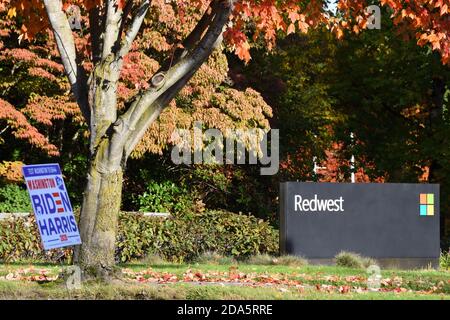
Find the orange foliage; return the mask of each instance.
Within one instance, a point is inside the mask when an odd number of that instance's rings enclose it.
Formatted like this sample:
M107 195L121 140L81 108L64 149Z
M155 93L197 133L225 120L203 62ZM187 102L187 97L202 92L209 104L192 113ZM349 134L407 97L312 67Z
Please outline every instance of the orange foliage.
M339 8L343 14L344 19L337 19L324 13L324 0L311 0L307 1L291 0L280 1L274 0L240 0L235 2L235 9L225 37L240 58L248 61L250 57L248 40L243 32L249 21L253 22L255 29L254 38L261 36L265 39L269 48L273 46L278 30L289 34L296 31L305 32L310 28L322 24L328 24L332 30L340 38L343 34L342 29L347 29L356 32L365 29L368 15L365 9L368 4L363 0L339 0ZM399 28L415 33L419 45L429 44L441 53L445 64L450 62L450 40L448 34L450 27L450 0L421 0L417 1L381 0L381 4L393 10L392 18ZM48 23L42 1L36 0L0 0L0 9L8 9L8 16L12 18L18 15L25 17L21 29L23 39L30 39L48 27ZM180 23L177 28L193 27L189 22L190 7L205 8L209 1L201 0L173 0L169 3L164 0L152 1L152 6L162 9L159 22L165 23L172 20L172 27L176 27L173 7L170 3L175 5ZM83 9L87 11L102 4L103 0L67 0L63 2L65 10L72 4L78 5ZM117 7L123 8L126 0L116 0Z
M22 168L23 164L22 162L18 161L3 161L0 165L0 177L4 179L6 182L11 183L19 183L23 182Z
M313 162L314 158L310 150L300 149L294 154L288 154L286 159L280 162L281 171L291 177L302 177L302 179L311 180L314 178L321 182L351 182L350 173L351 163L350 159L345 159L342 155L344 147L343 143L334 142L325 152L324 160L314 164ZM364 159L356 159L355 168L356 166L355 179L356 183L378 182L379 183L385 182L386 177L382 176L376 177L370 177L364 168L375 168L369 162ZM314 165L316 165L316 172L313 173Z
M215 52L190 81L181 91L178 96L160 116L158 122L153 123L142 140L137 146L132 156L139 157L148 152L161 154L168 144L175 143L170 140L173 131L177 128L192 128L195 121L201 121L205 126L218 129L225 133L227 129L252 127L269 128L269 123L267 118L272 116L272 110L265 102L259 93L251 89L241 91L231 88L217 88L225 80L228 70L228 64L225 55L220 52Z
M59 88L59 94L48 96L43 96L33 93L24 106L13 106L10 102L0 97L0 120L4 120L6 125L0 128L0 130L7 129L18 139L24 140L52 156L60 155L57 147L43 134L40 125L51 127L56 120L63 120L69 117L73 117L75 122L82 123L81 113L76 103L72 101L69 94L70 87L64 75L64 68L60 63L56 62L58 53L55 47L51 33L47 33L45 45L38 45L32 44L25 48L18 48L10 47L0 51L0 63L12 66L12 72L16 69L25 68L30 78L41 79L46 82L54 84L55 88ZM9 80L3 78L0 87L4 94L12 87L17 85L13 72ZM0 34L0 39L9 39L16 30L9 24L9 28L4 27L3 38Z
M6 101L0 98L0 119L6 120L7 125L11 127L14 136L19 139L27 140L31 144L48 152L49 155L57 155L59 154L57 149L54 145L50 143L46 137L40 133L38 131L35 127L31 125L23 114Z
M35 95L23 106L15 107L5 100L0 100L0 119L5 119L16 137L27 141L52 155L56 155L59 151L27 119L41 126L50 126L56 121L71 118L75 123L82 124L81 114L68 92L70 88L63 74L63 67L59 62L57 52L42 1L38 0L0 0L0 60L27 65L30 77L44 79L60 88L60 92L50 96ZM239 127L251 124L262 127L269 126L266 119L272 112L260 95L252 90L241 92L228 87L216 89L224 82L228 66L223 54L219 53L212 56L162 115L159 122L153 124L133 155L138 156L146 152L161 152L167 143L169 134L175 126L190 126L194 120L203 120L208 126L221 127ZM247 34L251 31L254 40L263 39L269 49L273 48L278 33L305 32L320 25L325 25L340 38L346 29L357 33L366 27L368 15L365 11L368 2L356 0L339 0L340 16L335 18L325 11L323 0L300 1L296 0L235 0L235 7L224 35L227 45L244 61L250 61L250 46ZM206 0L153 0L142 30L125 59L118 91L119 109L123 109L127 101L139 91L147 87L149 78L160 67L158 62L167 58L196 24L210 2ZM443 62L450 63L450 0L422 0L416 1L382 0L381 4L392 9L392 18L399 31L416 37L419 45L429 45L441 53ZM92 71L90 44L91 36L86 32L74 32L75 43L87 72ZM68 10L71 4L81 7L83 30L88 31L89 23L86 13L96 6L104 5L103 0L63 0L63 9ZM36 45L32 42L27 48L5 48L5 39L15 33L20 34L19 40L36 38L39 33L44 35L44 44ZM126 1L116 0L118 8L124 8Z
M334 143L331 149L325 151L326 159L319 166L320 168L316 171L319 176L319 181L324 182L350 182L348 177L345 176L345 172L351 167L351 161L346 159L342 159L339 154L343 147L342 143ZM366 174L364 168L360 167L361 162L365 167L370 167L370 164L368 164L363 160L358 159L357 164L354 165L357 167L355 174L355 183L361 183L376 182L381 183L385 181L384 177L371 178ZM345 171L342 169L346 169Z
M151 126L133 153L133 157L139 157L147 152L160 153L171 143L170 138L173 130L179 127L188 128L196 121L203 121L205 125L221 129L254 126L269 128L268 118L272 115L271 109L264 101L260 94L250 88L243 92L234 89L227 85L220 87L227 80L228 64L224 53L216 51L183 89L172 103L161 115L158 121ZM2 119L13 122L19 119L28 126L30 135L20 137L52 155L57 155L56 147L48 143L43 143L43 135L37 135L39 127L52 127L56 121L70 119L79 126L83 121L80 110L69 93L70 87L63 74L64 68L59 62L58 55L52 33L47 30L43 36L39 36L39 46L34 43L26 48L7 48L0 52L0 62L18 64L27 68L30 77L40 78L55 84L61 90L55 94L47 95L32 94L24 107L14 107L5 100L9 108L15 108L14 114L5 110ZM118 110L124 110L126 103L141 90L147 88L151 77L160 67L158 62L171 55L174 49L196 24L208 2L202 2L200 9L184 6L191 14L183 17L184 24L172 5L162 0L152 1L153 8L130 52L125 58L118 87ZM82 37L74 32L77 49L82 55L83 65L88 72L92 70L89 51L83 51L88 42L88 36ZM10 37L12 32L5 32L4 38ZM14 32L19 31L11 27L10 31Z
M443 64L450 64L450 0L418 0L412 1L390 0L381 0L382 5L391 9L392 13L391 17L399 32L409 35L416 38L418 45L422 46L428 44L435 50L441 53ZM348 29L356 26L360 29L364 29L367 18L367 14L364 10L367 5L367 1L355 0L339 0L339 9L343 11L346 19L341 21L341 27ZM346 23L349 19L353 21L353 24Z

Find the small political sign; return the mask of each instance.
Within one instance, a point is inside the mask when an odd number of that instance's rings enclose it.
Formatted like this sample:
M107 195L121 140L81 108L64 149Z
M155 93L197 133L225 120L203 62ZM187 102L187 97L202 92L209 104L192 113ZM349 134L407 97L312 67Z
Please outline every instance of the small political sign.
M47 250L81 244L81 240L71 204L63 179L59 164L42 164L38 165L25 165L22 169L25 180L30 197L33 210L36 218L36 222L40 233L44 249Z

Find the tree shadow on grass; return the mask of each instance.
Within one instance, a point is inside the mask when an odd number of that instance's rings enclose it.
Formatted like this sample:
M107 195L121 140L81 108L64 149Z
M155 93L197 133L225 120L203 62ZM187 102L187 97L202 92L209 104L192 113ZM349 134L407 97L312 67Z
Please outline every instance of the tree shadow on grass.
M64 263L45 262L39 261L18 261L12 262L0 261L0 265L9 266L30 266L30 265L38 267L60 267L69 266L72 264Z

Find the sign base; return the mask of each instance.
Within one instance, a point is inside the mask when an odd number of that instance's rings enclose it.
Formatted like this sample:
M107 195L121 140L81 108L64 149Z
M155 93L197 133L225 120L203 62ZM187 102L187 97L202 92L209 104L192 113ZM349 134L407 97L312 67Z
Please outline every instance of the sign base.
M433 258L381 258L376 260L376 264L382 269L401 269L405 270L422 269L439 269L439 259ZM335 259L320 259L308 259L308 263L312 265L325 265L330 266L336 264Z

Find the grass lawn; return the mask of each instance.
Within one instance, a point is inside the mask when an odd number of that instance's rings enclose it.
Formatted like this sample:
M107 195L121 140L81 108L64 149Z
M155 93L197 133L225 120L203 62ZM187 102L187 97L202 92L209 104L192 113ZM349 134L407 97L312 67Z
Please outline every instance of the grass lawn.
M13 264L0 264L0 299L440 299L450 300L450 271L422 270L409 271L395 270L382 270L381 289L375 292L367 290L367 273L363 270L329 266L309 266L257 265L244 264L226 265L200 264L164 264L153 265L138 263L132 263L121 266L123 274L121 280L116 280L109 284L91 283L83 284L82 289L69 291L65 286L65 282L59 275L62 269L61 265L17 263Z

